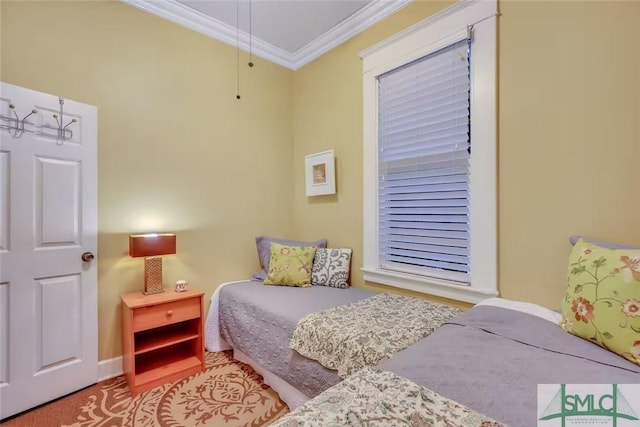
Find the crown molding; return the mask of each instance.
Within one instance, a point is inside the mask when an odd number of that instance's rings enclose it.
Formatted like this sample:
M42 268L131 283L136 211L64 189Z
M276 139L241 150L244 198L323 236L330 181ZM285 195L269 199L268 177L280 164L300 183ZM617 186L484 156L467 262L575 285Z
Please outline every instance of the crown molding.
M325 33L293 53L277 47L255 36L251 37L252 54L293 70L298 69L352 37L356 35L412 2L414 0L374 0L345 19ZM122 2L180 25L235 47L238 43L241 50L248 51L250 38L248 33L241 31L237 34L235 27L197 11L174 0L121 0Z
M302 67L320 56L392 14L411 3L413 0L374 0L351 15L314 40L298 50L293 54L293 58L295 69Z
M241 31L237 34L235 27L188 7L175 0L121 0L122 2L163 18L180 25L235 47L239 43L239 48L248 52L250 38L248 33ZM250 41L253 54L293 70L294 63L291 58L291 53L253 36Z

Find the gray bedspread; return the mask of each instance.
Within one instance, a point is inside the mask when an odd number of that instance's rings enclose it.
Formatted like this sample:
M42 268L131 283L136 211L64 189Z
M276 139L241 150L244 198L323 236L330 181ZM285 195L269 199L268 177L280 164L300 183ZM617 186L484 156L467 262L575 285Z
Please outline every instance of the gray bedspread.
M537 384L640 383L640 367L609 351L564 331L556 324L534 316L507 309L488 306L479 306L457 317L441 327L430 336L397 354L378 367L395 373L490 417L515 427L537 426Z
M221 335L232 346L239 349L268 370L286 381L308 396L313 397L341 381L336 371L327 369L315 361L304 357L289 348L289 342L299 320L310 313L371 297L374 293L356 288L339 289L319 286L303 288L276 286L268 286L256 281L249 281L225 285L220 291L219 319Z

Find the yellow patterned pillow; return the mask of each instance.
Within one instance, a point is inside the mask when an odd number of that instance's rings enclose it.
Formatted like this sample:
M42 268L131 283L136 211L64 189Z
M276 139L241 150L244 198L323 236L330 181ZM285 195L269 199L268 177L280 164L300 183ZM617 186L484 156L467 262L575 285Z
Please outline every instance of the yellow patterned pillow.
M268 275L264 281L265 285L279 285L301 287L307 287L311 286L311 275L313 262L316 251L316 247L308 246L287 246L272 242L270 245L270 255Z
M570 257L567 294L562 303L562 318L561 325L566 331L588 340L622 356L640 366L640 249L608 249L580 239L575 245Z

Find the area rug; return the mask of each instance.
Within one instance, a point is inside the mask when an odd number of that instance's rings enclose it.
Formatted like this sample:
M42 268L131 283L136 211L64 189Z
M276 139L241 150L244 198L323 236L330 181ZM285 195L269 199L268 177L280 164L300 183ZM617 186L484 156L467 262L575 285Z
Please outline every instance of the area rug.
M230 351L206 354L206 370L200 373L144 392L132 398L124 378L118 377L98 384L78 393L87 393L81 401L73 395L44 406L7 422L6 427L14 427L31 425L46 426L93 427L131 426L140 427L235 426L255 427L267 425L289 412L288 409L275 392L262 382L262 377L249 366L234 360ZM76 404L63 411L58 407L71 397Z

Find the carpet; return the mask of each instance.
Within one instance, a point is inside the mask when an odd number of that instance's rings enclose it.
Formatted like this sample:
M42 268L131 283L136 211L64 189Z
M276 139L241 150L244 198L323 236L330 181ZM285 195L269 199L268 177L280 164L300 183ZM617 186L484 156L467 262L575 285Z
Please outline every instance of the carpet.
M249 366L233 359L231 351L206 353L206 367L204 371L186 378L151 389L132 398L123 376L105 381L1 423L5 427L49 426L92 427L132 426L137 427L238 426L254 427L267 425L288 413L288 409L275 392L262 382L262 377Z

